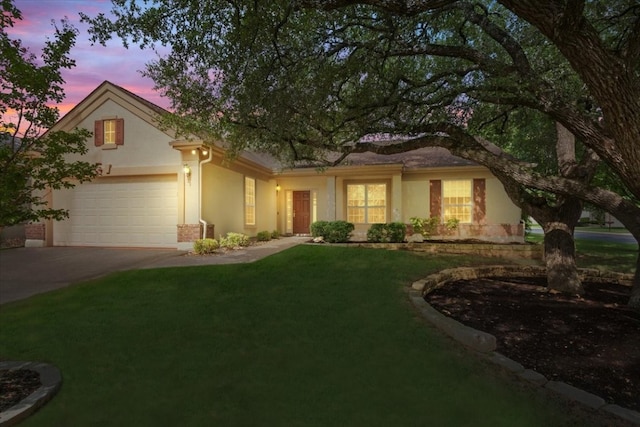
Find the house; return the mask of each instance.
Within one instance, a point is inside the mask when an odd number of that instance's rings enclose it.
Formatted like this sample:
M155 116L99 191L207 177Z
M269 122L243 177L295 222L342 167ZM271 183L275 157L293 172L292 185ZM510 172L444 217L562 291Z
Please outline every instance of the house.
M399 221L407 223L411 217L455 217L461 221L454 237L468 237L501 242L521 242L523 238L520 210L508 198L501 184L486 168L453 156L446 149L426 148L402 155L382 156L371 154L350 155L344 165L319 171L314 168L283 169L272 157L246 152L232 162L226 160L223 148L197 140L177 140L172 133L158 126L156 117L165 110L106 80L54 126L53 130L71 130L79 126L95 132L83 159L101 164L99 177L70 189L52 191L48 202L55 208L69 209L70 218L64 221L35 225L28 245L192 248L193 241L202 236L215 237L231 232L239 232L254 236L261 231L278 231L282 234L308 234L311 223L317 220L346 220L356 225L354 239L364 240L371 223Z

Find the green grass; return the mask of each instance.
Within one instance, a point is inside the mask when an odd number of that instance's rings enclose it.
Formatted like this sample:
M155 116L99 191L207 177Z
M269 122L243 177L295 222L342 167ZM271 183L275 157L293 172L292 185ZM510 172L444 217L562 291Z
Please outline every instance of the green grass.
M0 359L46 361L60 368L64 383L58 395L36 414L24 421L23 426L404 426L565 426L575 422L553 403L496 374L496 370L433 329L412 310L402 287L438 269L484 261L465 257L423 256L407 252L318 246L299 246L253 264L144 270L121 273L3 306L0 312Z
M608 270L631 274L635 272L635 267L638 254L638 244L614 243L588 239L584 238L576 238L576 263L579 268L596 268L602 270ZM534 243L542 243L543 235L527 235L527 241Z

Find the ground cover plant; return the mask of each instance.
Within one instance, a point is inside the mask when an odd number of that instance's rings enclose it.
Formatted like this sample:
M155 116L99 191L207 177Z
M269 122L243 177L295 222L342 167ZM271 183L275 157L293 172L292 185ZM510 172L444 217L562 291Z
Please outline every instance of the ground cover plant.
M409 306L404 289L409 283L439 269L481 262L477 257L419 255L410 252L304 245L250 264L129 271L3 306L0 315L0 359L37 360L52 363L62 371L63 385L59 394L41 410L24 422L24 426L76 425L135 426L269 425L326 426L336 425L541 426L576 425L555 402L497 374L495 367L482 362L426 324Z

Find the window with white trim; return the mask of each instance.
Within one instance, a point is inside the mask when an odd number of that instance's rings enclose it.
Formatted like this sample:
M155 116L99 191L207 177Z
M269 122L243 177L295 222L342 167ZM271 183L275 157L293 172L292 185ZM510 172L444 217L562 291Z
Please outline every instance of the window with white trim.
M244 205L245 221L245 225L252 226L256 226L256 183L255 179L249 177L245 177L244 184Z
M386 223L387 205L387 186L383 183L372 184L347 184L347 221L356 224L361 224Z
M473 211L472 184L472 180L442 180L442 220L445 222L452 219L456 219L463 223L471 223Z

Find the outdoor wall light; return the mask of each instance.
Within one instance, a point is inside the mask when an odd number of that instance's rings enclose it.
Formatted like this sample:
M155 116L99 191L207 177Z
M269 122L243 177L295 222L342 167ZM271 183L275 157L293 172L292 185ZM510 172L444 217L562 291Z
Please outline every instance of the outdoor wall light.
M208 150L206 149L202 149L202 153L204 156L208 155Z
M183 166L183 171L184 173L187 177L190 176L191 172L191 169L189 165L185 163Z
M281 187L277 182L276 184L276 190L278 193L281 189Z
M192 149L191 152L192 155L194 155L198 152L194 149Z

